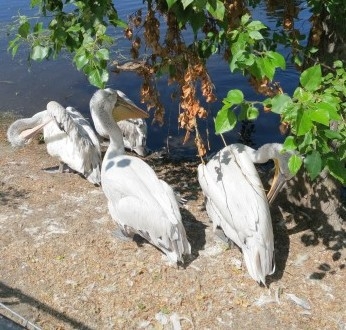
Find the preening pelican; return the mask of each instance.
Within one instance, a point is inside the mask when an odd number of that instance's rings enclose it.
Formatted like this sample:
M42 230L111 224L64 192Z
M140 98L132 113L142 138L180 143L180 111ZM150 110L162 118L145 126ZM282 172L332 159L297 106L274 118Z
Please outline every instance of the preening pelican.
M273 229L268 200L272 201L284 182L291 177L287 166L288 154L280 154L282 144L267 144L256 150L241 144L232 144L219 151L206 165L200 164L198 168L198 179L206 199L206 210L213 223L214 232L219 225L228 238L241 248L248 271L251 277L258 282L265 284L265 277L273 273L275 269L275 263L273 259L274 247ZM277 169L273 183L267 197L254 163L264 163L273 158Z
M145 120L141 118L129 118L131 119L122 120L117 122L119 127L122 132L124 143L125 148L129 149L134 151L141 156L145 156L149 153L146 146L147 132L147 125ZM114 90L118 97L118 103L126 104L126 103L131 105L136 106L124 93L119 90ZM109 135L101 126L98 118L94 118L94 124L96 129L100 136L106 139L109 139Z
M122 132L123 136L124 144L125 148L135 151L139 155L144 157L148 154L148 150L146 146L147 132L147 125L145 119L130 119L126 120L122 120L117 123Z
M47 104L47 110L42 111L29 118L20 119L11 124L7 132L7 136L10 143L14 146L22 146L28 143L34 135L42 129L48 153L53 157L57 157L60 161L60 171L62 171L62 165L66 164L72 169L84 175L88 180L94 184L100 184L101 179L100 175L101 161L101 154L99 142L97 136L88 122L77 110L71 107L65 108L55 101L52 101Z
M102 162L101 177L102 188L108 200L108 205L111 216L119 225L123 234L130 237L137 233L165 253L171 262L183 261L183 256L192 253L181 219L179 208L172 189L166 182L159 180L152 168L139 158L124 154L124 144L121 131L116 122L128 118L143 118L148 117L147 113L128 101L117 91L108 88L104 90L97 90L90 101L90 110L96 129L100 135L107 133L111 141Z

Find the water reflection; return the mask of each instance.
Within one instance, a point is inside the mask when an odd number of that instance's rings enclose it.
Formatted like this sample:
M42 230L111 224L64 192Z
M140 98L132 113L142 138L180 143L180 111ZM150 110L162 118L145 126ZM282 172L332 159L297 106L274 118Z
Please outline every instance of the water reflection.
M35 113L44 109L48 101L55 100L61 104L74 106L89 119L89 100L95 89L82 74L73 67L69 58L60 58L59 60L40 63L33 62L29 70L27 63L25 49L13 59L7 52L7 44L6 29L2 26L0 42L0 97L2 101L0 112L9 111L22 116L31 116ZM228 65L217 54L210 59L208 65L209 73L217 88L216 93L218 100L206 109L212 114L200 124L200 129L205 141L208 140L212 152L221 148L223 144L220 137L214 135L212 118L220 107L222 99L229 89L236 88L243 90L245 97L250 100L255 100L261 98L250 87L246 78L239 75L229 75ZM152 116L148 121L148 139L147 144L150 149L157 150L168 145L171 152L181 152L187 155L194 156L196 152L192 139L183 147L181 143L186 132L178 128L177 117L179 110L178 101L171 99L172 88L168 86L164 79L158 81L159 91L163 103L166 109L165 126L151 125ZM279 119L277 115L262 113L259 119L254 123L239 124L236 130L225 135L227 143L242 141L258 146L268 142L282 141L283 139L278 129ZM119 74L112 74L109 83L110 87L124 91L136 104L140 104L139 93L142 81L136 74L129 72L123 72ZM28 0L14 0L10 2L0 1L0 20L5 23L10 21L12 16L19 11L24 14L28 13ZM287 93L292 93L298 82L298 75L292 65L287 72L278 72L276 80L279 80ZM273 10L267 13L264 2L254 12L254 18L263 20L272 28L280 18L281 10ZM121 18L125 19L129 12L134 12L142 2L132 0L116 4ZM120 35L116 47L120 49L129 49L131 44ZM298 17L297 24L303 24L306 14L302 1L296 1L296 4L303 7L302 16ZM310 25L306 24L307 30Z

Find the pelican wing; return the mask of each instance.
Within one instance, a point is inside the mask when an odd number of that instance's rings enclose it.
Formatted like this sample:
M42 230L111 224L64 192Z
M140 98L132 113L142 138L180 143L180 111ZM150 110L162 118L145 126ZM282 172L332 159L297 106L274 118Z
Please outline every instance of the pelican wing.
M124 144L125 148L136 151L139 155L144 156L147 154L146 147L147 129L147 125L144 119L128 119L126 120L122 120L117 123L122 132L123 136Z
M108 199L110 212L114 220L129 234L139 234L161 250L174 262L181 261L183 254L190 254L190 246L187 240L185 230L181 221L181 217L177 203L172 190L167 184L158 179L154 171L143 161L135 157L123 155L114 157L103 163L102 176L102 187Z
M198 169L198 178L203 191L207 199L207 211L214 224L214 228L218 225L223 229L226 235L242 249L247 267L250 274L256 281L265 282L265 276L271 273L273 269L272 265L273 249L273 236L270 212L267 199L261 182L257 172L251 160L245 152L237 147L232 145L223 149L209 161L207 165L200 165Z
M87 179L93 183L100 183L101 153L99 143L96 135L87 121L78 111L71 107L66 109L56 102L48 102L47 109L47 115L53 119L51 122L44 127L44 136L48 151L52 156L56 156L74 170L83 174Z

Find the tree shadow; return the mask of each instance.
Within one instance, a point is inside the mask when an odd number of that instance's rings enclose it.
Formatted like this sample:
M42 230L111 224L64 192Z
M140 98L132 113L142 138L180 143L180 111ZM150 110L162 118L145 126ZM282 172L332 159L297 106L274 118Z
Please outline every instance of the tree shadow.
M202 222L197 220L195 216L185 208L181 208L180 211L181 211L182 219L185 229L188 240L191 246L191 256L185 260L185 269L189 265L196 259L199 257L199 251L203 250L206 243L206 230L207 226Z
M35 308L39 311L46 313L58 320L70 325L72 328L84 330L89 330L93 329L83 323L69 316L64 313L62 313L29 295L26 294L19 289L7 286L4 282L0 282L0 296L1 300L7 299L8 300L12 300L5 303L5 305L11 309L12 306L23 304L31 306Z
M275 207L271 207L271 211L273 224L274 244L274 250L275 272L271 275L267 276L266 282L268 286L273 282L279 281L283 276L289 254L290 247L290 243L289 236L286 225L284 224L284 220L282 217L278 218L277 213Z
M286 183L286 187L282 190L272 205L272 213L273 219L278 219L278 224L274 224L276 245L277 250L276 257L278 269L273 279L280 278L284 270L289 251L289 236L298 233L302 233L300 238L303 245L307 247L312 246L322 245L328 250L333 251L332 258L334 262L342 259L342 252L346 247L346 208L345 199L343 195L343 187L332 178L325 176L320 177L313 182L308 178L306 174L300 172L298 175ZM324 278L328 274L335 274L336 272L328 262L324 262L317 266L316 271L310 274L310 278L319 280ZM340 263L339 268L345 268L345 263Z
M6 187L4 183L1 183L0 194L0 205L7 206L12 208L16 208L22 204L22 200L28 198L29 193L27 190L23 189L18 189L12 186Z
M197 177L197 168L200 161L185 159L176 159L169 157L165 157L163 158L152 158L144 159L154 170L158 176L160 178L165 181L171 186L173 187L174 191L182 196L188 200L197 200L197 193L200 189Z

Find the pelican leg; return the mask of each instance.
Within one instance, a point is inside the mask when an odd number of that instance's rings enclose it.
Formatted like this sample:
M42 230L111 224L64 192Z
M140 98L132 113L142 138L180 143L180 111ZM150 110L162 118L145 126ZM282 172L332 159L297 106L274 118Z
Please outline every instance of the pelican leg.
M60 166L53 166L55 167L50 167L42 170L44 171L44 172L52 174L57 173L61 173L60 170Z
M116 238L121 240L124 241L131 241L133 240L133 236L128 234L128 233L121 228L117 228L114 232L113 234Z
M61 162L60 161L59 166L52 167L44 169L45 172L48 173L52 174L53 173L75 173L75 171L74 171L65 164L66 163Z
M232 242L225 234L224 231L220 228L216 228L214 231L214 235L223 242L228 244L229 245L233 248L234 246L233 240Z
M64 172L64 165L66 165L62 162L60 162L59 165L59 172L62 173Z

